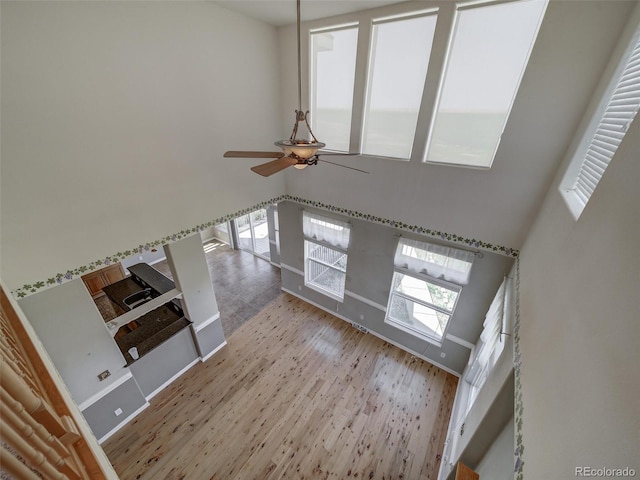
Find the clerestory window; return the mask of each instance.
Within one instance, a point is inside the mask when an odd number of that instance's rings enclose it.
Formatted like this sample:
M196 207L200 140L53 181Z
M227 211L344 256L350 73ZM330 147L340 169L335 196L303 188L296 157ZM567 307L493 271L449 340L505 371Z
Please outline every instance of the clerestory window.
M311 31L310 91L314 132L326 143L328 149L397 159L483 168L491 167L546 6L547 0L501 0L488 2L435 3L432 9L412 11L406 5L384 10L386 16L376 17L376 10L356 13L357 21L346 27L326 25Z

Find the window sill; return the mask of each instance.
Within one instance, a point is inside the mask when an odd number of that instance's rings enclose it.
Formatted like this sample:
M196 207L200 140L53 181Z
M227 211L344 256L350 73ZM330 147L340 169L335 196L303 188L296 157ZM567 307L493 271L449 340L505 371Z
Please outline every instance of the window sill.
M384 321L386 325L387 324L402 331L422 340L434 345L438 347L442 347L442 340L444 339L444 335L440 339L436 339L406 325L389 318L390 317L386 317Z
M341 296L334 292L328 290L310 282L305 281L305 287L315 291L324 295L339 302L343 303L344 299L344 295Z

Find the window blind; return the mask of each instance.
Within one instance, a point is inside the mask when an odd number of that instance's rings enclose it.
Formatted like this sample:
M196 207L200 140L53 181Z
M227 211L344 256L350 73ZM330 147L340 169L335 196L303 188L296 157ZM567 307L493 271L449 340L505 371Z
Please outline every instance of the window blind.
M395 266L416 273L423 273L435 278L440 278L461 285L468 285L471 268L476 254L472 252L400 237L394 260Z
M304 236L308 239L322 242L332 246L347 250L349 244L350 234L350 228L349 223L337 220L307 211L303 211L303 230Z
M601 119L596 128L577 176L573 190L582 209L586 205L611 160L640 108L640 31L638 31L632 43L631 52L621 72L616 86L607 102Z

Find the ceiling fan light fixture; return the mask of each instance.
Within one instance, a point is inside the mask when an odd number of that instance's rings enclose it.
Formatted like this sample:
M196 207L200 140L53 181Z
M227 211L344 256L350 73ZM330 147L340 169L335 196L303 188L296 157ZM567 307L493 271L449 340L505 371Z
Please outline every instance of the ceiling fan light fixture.
M310 165L316 165L319 161L366 173L370 173L359 169L320 159L318 151L327 145L322 142L318 141L312 131L309 121L309 111L303 111L301 106L302 102L301 74L300 21L300 0L296 0L297 8L297 43L298 97L298 108L295 112L295 120L292 132L289 139L275 142L276 147L282 148L282 152L231 151L225 152L224 157L247 158L276 158L272 161L252 167L251 170L260 175L267 177L291 166L300 170ZM298 138L298 130L302 123L300 138Z
M296 112L296 120L294 124L292 132L289 139L275 142L275 145L283 149L285 155L292 155L301 160L306 160L314 156L318 150L326 146L326 144L317 140L311 129L308 119L309 111L304 112L299 108ZM311 140L297 138L298 136L298 129L300 124L303 124L303 128L307 130L308 136Z
M317 153L319 149L323 148L325 144L321 142L308 142L310 141L296 139L295 141L287 140L275 142L275 145L283 149L284 154L302 160L306 160L312 157Z

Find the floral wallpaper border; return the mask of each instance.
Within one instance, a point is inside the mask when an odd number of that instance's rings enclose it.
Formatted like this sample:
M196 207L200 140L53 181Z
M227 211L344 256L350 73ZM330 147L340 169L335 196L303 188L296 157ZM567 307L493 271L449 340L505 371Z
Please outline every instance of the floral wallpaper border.
M12 291L13 295L17 298L22 298L42 290L82 276L90 272L120 261L132 255L141 253L166 244L172 243L194 233L198 233L210 227L227 221L237 217L282 201L289 200L298 203L387 226L464 245L468 247L481 249L517 258L519 254L518 250L473 239L464 238L458 235L434 230L416 225L412 225L372 215L285 194L259 203L252 206L196 226L135 247L94 261L89 264L78 267L37 282L26 284Z
M164 237L161 239L141 244L130 249L120 252L114 254L79 267L69 270L64 273L59 273L47 279L36 282L32 284L26 284L10 292L17 298L22 298L39 291L65 282L82 276L90 272L118 262L133 255L142 253L163 245L172 243L194 233L198 233L213 226L227 221L242 215L246 215L252 211L260 209L287 199L285 194L230 214L217 218L205 223L181 231Z
M509 257L517 258L519 254L518 250L499 245L496 245L475 239L469 239L458 235L431 229L416 225L412 225L384 218L314 201L308 200L303 198L286 195L288 200L337 213L355 218L361 219L395 228L460 244L468 247L481 249L505 255Z
M516 298L513 333L514 335L514 377L515 381L514 394L514 412L515 434L514 469L514 476L515 480L523 480L523 473L524 459L523 457L524 449L522 428L523 422L523 406L521 382L521 370L522 362L520 346L520 265L519 257L516 261L516 271L515 294Z

